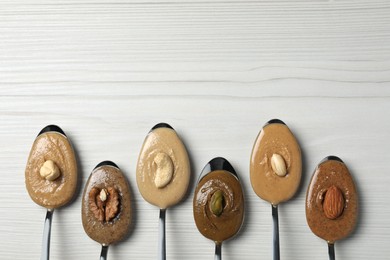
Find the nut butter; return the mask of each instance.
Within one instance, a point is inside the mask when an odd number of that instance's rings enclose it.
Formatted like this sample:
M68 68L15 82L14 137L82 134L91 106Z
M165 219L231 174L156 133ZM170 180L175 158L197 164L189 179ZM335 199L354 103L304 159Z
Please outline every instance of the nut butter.
M75 193L77 184L77 164L74 152L69 140L65 134L58 126L50 125L43 129L36 138L32 146L25 171L25 183L28 192L33 201L39 205L49 209L54 209L62 206L68 203L73 197Z
M282 202L289 200L296 192L299 186L301 178L302 166L301 151L298 143L291 131L282 121L274 119L268 122L261 130L255 142L252 152L250 164L250 177L252 188L259 197L269 202L275 206Z
M189 184L190 176L190 165L188 155L185 147L173 128L166 124L162 123L155 126L148 134L142 146L138 160L136 173L137 184L140 192L145 200L161 209L165 209L178 203L185 195Z
M317 167L312 177L306 196L306 218L309 226L313 233L332 244L336 241L344 238L352 232L357 222L358 212L358 200L356 188L353 179L346 166L339 157L331 156L324 159Z
M198 230L207 238L217 242L225 241L235 235L239 230L243 221L244 211L244 202L242 188L237 178L228 172L221 170L217 170L208 174L201 179L195 191L195 195L193 203L194 211L194 217ZM215 197L220 198L220 203L215 203ZM220 206L215 206L216 204Z
M90 238L103 245L109 245L124 239L129 231L131 223L131 198L129 185L125 177L119 168L112 162L108 161L104 161L97 166L91 173L84 190L82 202L82 223L85 231Z

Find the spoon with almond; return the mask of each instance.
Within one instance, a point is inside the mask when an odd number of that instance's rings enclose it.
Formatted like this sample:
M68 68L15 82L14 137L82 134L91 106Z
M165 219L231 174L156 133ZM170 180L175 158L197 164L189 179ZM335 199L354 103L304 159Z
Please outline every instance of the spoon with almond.
M339 157L333 156L328 156L320 162L315 170L306 194L306 218L309 226L313 233L327 242L329 258L331 260L335 260L335 251L334 246L335 242L348 236L354 229L356 225L358 216L358 198L356 188L350 172L344 163Z

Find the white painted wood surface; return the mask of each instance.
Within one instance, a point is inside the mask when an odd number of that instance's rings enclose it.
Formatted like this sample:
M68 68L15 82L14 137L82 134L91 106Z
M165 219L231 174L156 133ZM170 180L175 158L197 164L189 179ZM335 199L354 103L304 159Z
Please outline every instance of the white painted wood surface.
M230 160L240 175L245 189L246 219L240 234L223 245L223 259L272 259L272 223L270 206L255 196L249 181L249 158L254 140L262 125L271 118L280 118L288 124L300 142L304 158L304 171L301 189L294 199L280 207L281 260L327 259L326 243L312 234L306 223L304 208L305 192L316 164L325 156L335 154L343 158L355 178L360 195L360 217L356 231L346 240L336 243L336 259L386 259L390 254L389 170L390 166L390 1L259 1L129 0L0 1L0 188L0 230L2 245L0 259L39 259L45 210L34 204L25 190L24 169L33 140L41 128L52 123L60 125L71 139L79 158L81 181L77 199L69 206L54 212L51 259L97 259L101 248L84 233L81 222L81 192L92 169L98 162L108 159L115 161L127 176L133 191L135 208L134 229L127 240L109 249L109 259L157 259L158 210L145 202L138 193L135 178L135 165L144 137L154 124L165 121L175 127L188 149L192 161L193 177L188 197L181 204L167 211L167 259L213 259L213 244L198 233L192 217L192 201L196 178L205 163L215 156L223 156Z

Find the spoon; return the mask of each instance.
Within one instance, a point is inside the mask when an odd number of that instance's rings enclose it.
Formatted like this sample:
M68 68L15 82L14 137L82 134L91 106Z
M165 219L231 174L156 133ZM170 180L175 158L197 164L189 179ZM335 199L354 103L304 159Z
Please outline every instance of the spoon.
M100 260L106 260L108 251L110 245L124 239L129 230L131 222L131 207L130 188L128 182L119 168L113 161L103 161L96 166L91 173L84 190L82 205L82 221L84 229L89 237L101 244Z
M33 201L47 209L44 226L41 255L41 260L48 260L50 257L50 245L52 218L54 213L54 209L62 206L68 203L72 198L75 192L77 183L77 165L74 152L66 135L62 129L55 125L48 125L41 130L37 136L31 149L27 164L25 173L26 181L26 187Z
M250 166L250 173L252 188L259 197L271 203L273 226L273 260L280 260L279 224L278 209L279 204L288 200L294 195L298 188L301 177L302 165L300 147L292 133L284 122L278 119L272 119L265 124L259 134L255 142L252 152Z
M358 201L356 188L352 177L343 161L338 156L328 156L321 161L316 168L309 185L306 195L306 218L309 226L313 233L327 242L328 246L328 254L330 260L335 260L335 242L348 236L353 230L357 222L357 215Z
M225 159L221 157L216 157L206 164L199 177L193 202L193 209L195 222L200 233L215 243L215 260L222 260L222 242L234 236L239 230L242 224L244 215L244 199L241 185L237 174L231 164Z
M166 260L166 229L165 218L167 208L180 202L186 193L189 184L190 174L190 167L189 160L186 149L184 145L173 128L168 123L158 123L149 132L142 146L138 160L137 167L137 184L140 192L145 200L159 208L159 228L158 251L158 260Z

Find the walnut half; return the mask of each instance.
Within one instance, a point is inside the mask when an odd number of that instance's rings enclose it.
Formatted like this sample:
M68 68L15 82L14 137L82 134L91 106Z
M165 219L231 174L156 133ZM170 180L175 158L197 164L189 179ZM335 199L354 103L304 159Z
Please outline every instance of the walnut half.
M100 189L94 186L89 193L89 208L92 212L96 219L102 222L106 222L110 221L115 218L118 213L119 209L119 195L115 188L109 186L107 189ZM107 193L104 202L101 198L100 194L102 190Z

